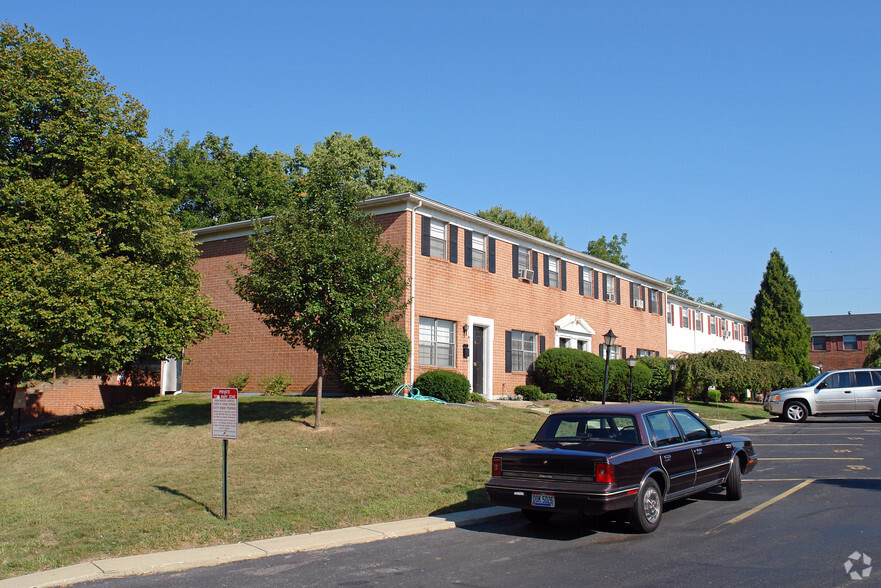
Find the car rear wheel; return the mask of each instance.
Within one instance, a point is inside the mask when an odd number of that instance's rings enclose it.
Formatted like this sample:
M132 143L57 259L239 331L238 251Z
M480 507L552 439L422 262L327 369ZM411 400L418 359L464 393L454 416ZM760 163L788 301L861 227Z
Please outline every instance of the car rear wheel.
M523 508L522 512L525 518L529 521L533 523L545 523L550 519L552 515L552 511L543 511Z
M784 409L784 415L787 421L792 422L803 422L807 419L808 413L808 409L805 403L799 400L795 400L787 404Z
M657 529L661 520L663 505L663 501L660 489L657 483L654 479L650 478L645 481L637 496L637 500L631 509L630 519L635 528L644 533L649 533Z
M872 421L876 422L881 423L881 415L877 414L870 414L869 417Z
M735 458L731 465L731 468L725 484L726 494L726 499L733 501L740 500L742 496L742 481L739 458Z

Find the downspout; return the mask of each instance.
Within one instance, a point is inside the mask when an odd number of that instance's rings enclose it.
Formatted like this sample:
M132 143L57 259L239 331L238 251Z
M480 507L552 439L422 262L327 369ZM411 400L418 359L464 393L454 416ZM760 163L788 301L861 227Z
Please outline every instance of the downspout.
M416 314L415 306L416 298L416 220L416 210L422 206L423 202L419 200L417 205L412 209L411 230L411 268L410 281L411 285L410 310L410 320L411 330L410 334L411 346L410 369L410 383L412 384L415 380L415 358L417 341L416 336L416 324L415 320Z

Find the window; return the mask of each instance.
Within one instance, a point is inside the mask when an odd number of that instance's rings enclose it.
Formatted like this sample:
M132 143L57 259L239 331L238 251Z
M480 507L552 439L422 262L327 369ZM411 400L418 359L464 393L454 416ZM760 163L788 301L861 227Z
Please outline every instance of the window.
M518 331L511 331L511 366L513 372L525 372L532 371L537 354L537 334Z
M716 335L716 324L717 320L716 317L710 316L708 318L709 322L710 332L711 335Z
M474 267L484 269L486 266L486 236L478 233L471 233L471 267Z
M615 293L616 295L615 281L615 277L605 273L604 278L604 300L609 301L615 302L616 300Z
M556 258L548 257L548 286L554 288L560 287L559 270L560 260Z
M530 265L531 251L525 248L519 248L518 253L518 268L522 271L530 269Z
M651 350L637 348L637 357L659 357L659 352Z
M851 372L840 372L831 374L825 381L826 387L831 388L847 388L852 386L851 381Z
M672 304L668 303L667 306L667 323L672 326L674 324L673 313L673 308Z
M710 434L705 425L690 413L682 411L674 411L673 415L680 428L688 441L710 438Z
M702 314L704 314L696 310L695 315L695 320L694 329L697 331L701 331L702 333Z
M690 328L689 325L689 310L684 308L680 308L681 318L681 327L686 329Z
M645 310L644 289L640 284L631 283L630 287L631 293L631 307Z
M660 314L659 299L659 291L652 289L649 292L649 312L653 314Z
M591 268L583 267L581 271L582 289L582 294L588 296L594 296L594 292L593 277L594 272Z
M455 350L455 322L424 317L420 317L419 324L419 359L420 365L443 367L454 367Z
M628 442L635 442L635 422L633 417L616 415L568 415L558 414L550 417L544 423L536 436L536 440L543 441L576 440L595 439Z
M433 219L429 219L430 225L430 256L446 259L447 255L446 253L447 247L446 243L447 227L446 223Z
M623 359L622 355L621 346L615 345L609 347L609 359ZM606 354L606 344L600 344L600 357L605 360Z
M660 447L675 444L682 441L678 430L670 417L667 413L657 413L646 416L653 439L652 444L656 447Z
M871 372L865 371L858 371L853 373L856 380L856 387L868 387L872 386L872 377Z
M857 350L858 348L856 335L845 335L841 338L843 339L843 346L844 350Z

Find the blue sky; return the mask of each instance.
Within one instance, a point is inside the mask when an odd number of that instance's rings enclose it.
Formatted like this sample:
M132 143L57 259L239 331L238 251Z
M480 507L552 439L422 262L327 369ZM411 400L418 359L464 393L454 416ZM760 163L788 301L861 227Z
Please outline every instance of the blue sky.
M18 25L27 22L59 43L65 38L84 52L111 84L139 99L150 111L151 138L168 128L200 139L207 131L229 136L238 150L292 151L298 144L307 149L333 131L369 136L382 148L400 151L399 173L428 184L423 195L471 213L497 205L541 218L575 250L602 235L628 233L627 258L634 270L658 278L681 275L692 295L722 302L726 310L748 317L772 248L779 249L800 287L805 315L881 312L881 271L877 239L881 208L881 5L875 1L635 2L406 1L328 2L180 2L0 0L0 17Z

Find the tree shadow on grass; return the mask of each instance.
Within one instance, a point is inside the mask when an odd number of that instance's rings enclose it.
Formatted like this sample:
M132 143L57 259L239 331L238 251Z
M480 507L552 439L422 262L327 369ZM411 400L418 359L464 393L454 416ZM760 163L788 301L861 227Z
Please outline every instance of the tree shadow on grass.
M266 400L261 399L239 403L238 423L264 423L290 421L299 421L305 423L305 419L314 414L314 406L309 400ZM199 402L197 403L175 403L164 406L146 417L152 424L160 426L175 426L196 427L211 424L211 402Z
M160 491L174 496L183 498L203 508L208 513L215 518L220 519L222 517L216 513L209 507L205 504L196 500L193 498L179 491L163 486L153 485L154 488Z

